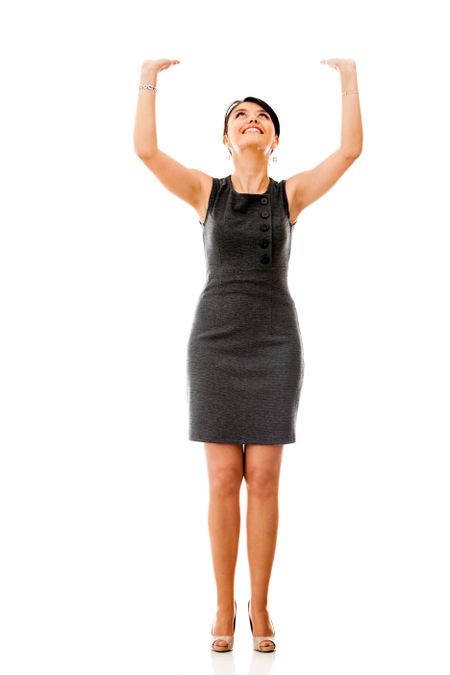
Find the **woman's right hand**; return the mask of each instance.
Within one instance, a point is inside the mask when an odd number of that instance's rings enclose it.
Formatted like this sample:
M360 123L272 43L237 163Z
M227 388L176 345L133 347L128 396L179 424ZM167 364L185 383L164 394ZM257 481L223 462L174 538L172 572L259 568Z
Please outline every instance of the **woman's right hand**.
M162 70L166 69L173 65L180 63L180 60L160 59L157 60L147 60L143 62L142 67L142 72L147 73L149 72L158 73Z

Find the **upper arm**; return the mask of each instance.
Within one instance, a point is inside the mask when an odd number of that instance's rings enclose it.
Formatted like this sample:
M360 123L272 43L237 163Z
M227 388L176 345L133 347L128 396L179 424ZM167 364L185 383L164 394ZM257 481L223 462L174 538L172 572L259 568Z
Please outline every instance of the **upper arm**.
M206 182L209 176L200 170L185 167L167 154L158 149L151 157L139 157L166 188L171 192L192 206L196 209L202 202Z
M292 201L293 205L292 212L297 214L307 206L316 200L328 191L337 181L349 167L357 157L354 156L350 157L340 149L338 149L315 167L309 170L294 175L286 180L286 188L292 196Z

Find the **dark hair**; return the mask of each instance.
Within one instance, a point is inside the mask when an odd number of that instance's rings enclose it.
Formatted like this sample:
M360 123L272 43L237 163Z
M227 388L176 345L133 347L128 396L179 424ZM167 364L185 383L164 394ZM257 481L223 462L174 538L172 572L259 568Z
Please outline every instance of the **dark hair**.
M227 110L225 117L224 124L224 128L223 135L227 134L228 126L228 121L231 114L234 108L239 104L245 102L253 102L259 104L270 116L274 125L276 134L279 138L280 132L280 125L278 117L275 112L271 107L271 106L261 99L254 97L249 96L241 100L236 100L231 103Z

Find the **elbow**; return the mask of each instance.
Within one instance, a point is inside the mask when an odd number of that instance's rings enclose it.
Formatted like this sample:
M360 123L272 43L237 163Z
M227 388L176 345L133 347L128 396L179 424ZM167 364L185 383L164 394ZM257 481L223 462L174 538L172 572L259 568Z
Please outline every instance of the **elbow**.
M357 158L361 155L362 151L362 143L358 143L358 144L346 146L341 145L340 151L344 154L345 158L349 160L353 160Z
M143 147L136 144L134 146L134 151L136 155L140 158L142 158L146 156L148 154Z
M139 148L135 148L135 153L138 157L140 159L143 161L147 161L153 157L155 153L156 152L149 152L148 150L144 150Z
M352 156L354 159L358 158L362 153L362 143L353 151Z
M358 150L348 151L345 152L346 158L346 159L351 160L355 160L360 156L362 152L362 148Z
M134 151L137 156L141 159L147 159L153 155L157 150L152 148L150 144L145 142L141 142L140 140L135 138L134 141Z

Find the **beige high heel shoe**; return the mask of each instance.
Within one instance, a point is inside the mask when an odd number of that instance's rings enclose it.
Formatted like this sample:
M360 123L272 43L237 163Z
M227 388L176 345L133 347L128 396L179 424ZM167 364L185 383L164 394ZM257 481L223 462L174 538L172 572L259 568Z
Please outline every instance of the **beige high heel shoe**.
M235 610L233 624L233 635L213 635L214 624L214 620L211 629L211 636L214 638L211 647L212 650L219 652L225 652L233 650L234 639L234 635L236 623L237 604L235 600ZM215 644L217 640L225 641L229 644L227 646L219 645Z
M252 634L253 640L253 649L257 651L264 652L272 652L276 650L276 645L274 640L275 636L275 632L274 627L272 620L270 620L271 626L272 626L273 634L268 636L253 636L253 626L252 621L250 615L250 599L248 605L248 612ZM265 641L272 642L272 645L267 646L261 646L260 643Z

